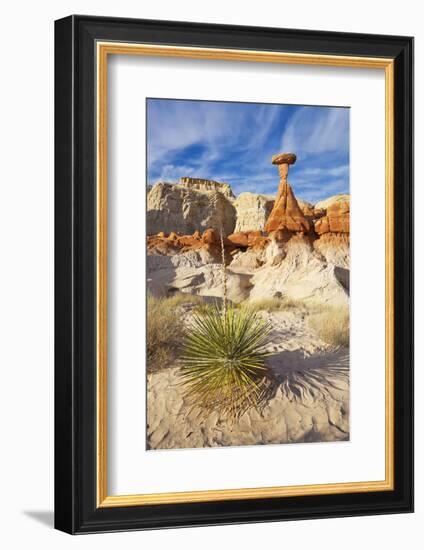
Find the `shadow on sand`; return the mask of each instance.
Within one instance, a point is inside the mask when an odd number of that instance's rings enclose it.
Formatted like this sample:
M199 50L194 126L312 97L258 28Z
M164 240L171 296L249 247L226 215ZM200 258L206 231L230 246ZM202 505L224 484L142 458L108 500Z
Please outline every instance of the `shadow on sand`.
M275 392L279 386L286 397L300 400L320 397L324 397L329 394L331 389L341 391L347 391L349 380L349 349L344 347L320 354L314 354L309 356L298 350L292 351L283 351L269 357L267 362L274 379L274 386Z

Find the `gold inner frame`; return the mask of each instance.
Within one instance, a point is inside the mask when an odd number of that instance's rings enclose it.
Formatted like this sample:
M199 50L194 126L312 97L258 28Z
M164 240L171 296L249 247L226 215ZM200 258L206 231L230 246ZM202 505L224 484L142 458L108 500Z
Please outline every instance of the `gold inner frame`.
M97 248L97 464L97 507L112 507L157 504L162 504L315 495L383 491L394 490L394 374L393 369L394 345L394 156L393 122L394 118L394 60L389 58L358 57L208 48L183 47L99 41L97 45ZM107 487L107 63L109 55L130 55L205 59L344 67L385 69L385 204L386 224L385 257L386 301L385 324L385 480L373 481L287 486L207 490L199 491L108 496Z

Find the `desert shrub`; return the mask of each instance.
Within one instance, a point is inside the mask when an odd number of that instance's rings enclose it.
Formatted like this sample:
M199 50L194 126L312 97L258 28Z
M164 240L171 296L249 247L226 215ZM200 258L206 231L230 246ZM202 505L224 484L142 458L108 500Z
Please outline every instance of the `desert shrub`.
M148 372L152 372L157 371L173 363L178 358L178 350L184 334L184 325L181 308L177 306L175 297L167 298L157 298L148 294L147 301L147 366Z
M189 330L184 340L180 357L181 365L180 374L185 395L189 403L206 411L216 410L222 415L237 417L251 406L259 405L264 377L267 372L265 357L270 354L266 351L271 327L254 312L244 308L239 309L227 303L222 310L218 305L206 307L194 312Z
M314 311L308 318L308 324L323 341L333 346L349 346L350 327L349 316L349 308L346 306L323 306L319 307L315 306Z

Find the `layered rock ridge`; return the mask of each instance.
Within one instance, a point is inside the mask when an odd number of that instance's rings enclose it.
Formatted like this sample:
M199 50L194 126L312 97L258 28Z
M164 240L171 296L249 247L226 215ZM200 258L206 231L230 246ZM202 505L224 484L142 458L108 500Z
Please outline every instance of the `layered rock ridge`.
M227 183L211 180L199 178L181 177L179 181L180 186L184 187L188 189L194 189L198 191L203 192L218 191L228 198L233 199L235 198L231 186Z
M349 288L349 218L350 212L349 195L337 195L315 205L297 199L288 181L289 166L296 162L296 155L291 152L272 156L272 163L278 167L280 179L275 202L271 196L243 193L236 198L227 184L194 178L181 178L180 184L156 183L148 194L147 222L148 226L148 286L151 291L172 292L176 289L205 296L222 296L221 260L221 232L223 237L225 261L228 273L230 299L236 302L286 296L301 300L334 303L347 303Z
M224 232L226 236L234 231L236 219L236 211L232 203L232 199L228 194L228 190L225 186L220 191L218 186L202 187L197 183L186 182L182 184L175 184L160 182L153 185L147 196L147 231L149 236L162 232L169 233L173 232L186 235L190 235L196 231L203 231L209 228Z

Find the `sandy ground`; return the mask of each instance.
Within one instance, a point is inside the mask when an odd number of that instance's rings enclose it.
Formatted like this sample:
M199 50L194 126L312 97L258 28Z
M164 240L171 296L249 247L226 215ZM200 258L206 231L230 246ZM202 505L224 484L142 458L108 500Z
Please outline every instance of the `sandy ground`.
M268 399L259 410L251 409L243 414L238 420L230 421L220 418L216 411L205 418L195 411L190 410L183 398L178 376L178 367L171 367L160 372L148 375L147 392L147 412L148 416L147 443L150 449L184 448L331 441L349 440L349 352L347 348L332 349L317 338L307 325L304 317L299 311L292 310L266 314L274 327L270 349L274 354L267 360L275 379Z

